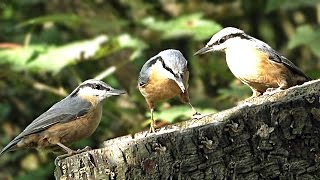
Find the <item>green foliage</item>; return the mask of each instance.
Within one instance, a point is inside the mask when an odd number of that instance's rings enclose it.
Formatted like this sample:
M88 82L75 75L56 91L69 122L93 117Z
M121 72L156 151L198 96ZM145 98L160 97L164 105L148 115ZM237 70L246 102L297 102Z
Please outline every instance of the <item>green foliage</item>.
M247 97L248 94L251 94L251 91L249 87L245 85L238 85L234 83L230 85L231 86L227 88L223 88L219 89L218 93L221 95L218 97L222 100L227 100L231 99L233 101L238 101L242 99L243 97Z
M39 73L46 72L50 72L57 73L63 68L69 65L78 63L82 61L100 59L105 56L112 53L120 50L124 48L132 48L135 50L131 58L133 58L140 54L142 50L146 47L145 43L137 39L132 38L130 35L126 34L125 35L121 35L111 40L108 36L102 35L90 40L81 41L68 44L61 46L37 45L31 45L26 47L4 50L0 50L0 64L10 64L13 69L19 71L26 70Z
M0 123L4 118L4 117L8 116L9 112L10 112L11 106L9 104L5 103L0 103Z
M53 14L55 15L50 15L33 18L21 23L17 25L17 28L22 28L26 26L30 26L39 25L49 22L59 23L62 24L70 26L75 26L79 24L80 22L80 18L74 14Z
M96 53L100 47L102 43L104 43L108 40L107 36L100 36L92 40L77 42L57 47L58 46L38 45L31 45L26 47L4 50L0 50L0 64L9 63L14 70L28 70L34 72L52 72L56 73L60 71L64 67L71 64L74 64L78 61L83 60L94 59Z
M50 178L54 175L48 175L48 172L53 171L51 170L55 167L54 166L53 164L48 164L46 165L31 171L22 173L19 176L15 177L15 180L26 180L43 179L52 179Z
M221 25L220 25L213 21L207 20L202 19L203 14L197 13L196 14L186 15L180 17L172 20L166 21L162 21L158 20L157 21L155 17L148 17L143 20L142 23L149 28L155 30L160 31L162 32L162 36L164 39L177 38L177 37L190 36L199 41L207 39L212 36L212 34L218 31L222 28Z
M160 108L159 111L155 111L154 113L154 117L157 119L162 120L169 123L173 123L180 119L182 119L186 120L191 118L194 112L193 111L188 105L177 105L169 108ZM196 111L203 115L208 114L212 114L217 112L216 110L209 108L197 108ZM150 116L150 113L148 113L148 116Z
M130 35L128 34L124 34L117 37L118 45L119 43L118 51L123 49L126 48L132 48L134 50L131 56L130 55L130 60L132 60L136 58L141 56L142 51L146 49L148 46L145 42L140 39L136 38L134 38Z
M320 36L320 28L315 29L313 28L309 25L305 25L297 28L296 32L291 38L288 44L288 48L292 49L303 45L310 48L313 53L319 57L320 57L320 50L319 52L320 46L320 40L319 42Z
M267 1L266 10L268 12L270 12L278 9L291 10L303 7L313 7L319 4L319 0L293 0L295 1L289 0L269 0Z
M87 145L98 148L104 140L148 129L150 118L149 110L144 98L137 89L137 78L142 65L150 58L162 50L172 48L180 50L188 61L190 74L189 91L191 101L196 110L203 114L209 114L233 106L251 95L251 89L237 81L226 65L224 53L211 53L201 56L193 56L194 52L203 47L211 36L225 26L239 27L252 36L263 40L290 59L299 59L295 64L314 79L319 76L320 40L318 0L281 1L275 0L253 3L249 1L163 1L126 0L118 1L85 1L5 0L0 2L0 137L1 148L19 133L34 119L70 92L81 82L90 78L101 79L117 88L127 90L128 95L110 98L105 103L101 123L93 135L72 145L73 149L82 148ZM0 179L48 179L53 177L53 162L55 155L44 153L40 151L25 150L7 153L0 157ZM170 100L165 103L159 102L156 107L155 118L166 124L190 119L193 113L189 105Z

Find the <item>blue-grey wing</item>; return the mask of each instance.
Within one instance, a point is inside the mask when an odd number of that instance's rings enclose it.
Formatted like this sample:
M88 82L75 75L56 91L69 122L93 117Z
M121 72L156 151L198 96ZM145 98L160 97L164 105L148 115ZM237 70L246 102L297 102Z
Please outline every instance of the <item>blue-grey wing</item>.
M88 102L78 97L71 97L69 96L54 105L48 110L42 114L37 118L29 125L28 125L22 133L17 136L17 138L21 138L21 137L42 131L53 125L57 123L63 123L71 121L85 114L89 111L92 105Z
M269 54L269 59L276 62L284 64L287 68L288 68L295 74L297 74L305 78L307 79L305 80L310 80L312 79L305 74L294 64L288 59L285 57L279 54L278 54L274 49L272 53L272 50Z
M269 60L279 63L281 63L283 64L288 68L295 74L297 74L305 78L307 79L305 80L310 80L312 79L305 74L293 63L290 60L283 56L273 49L268 45L263 42L259 40L255 39L258 43L259 41L259 46L258 48L268 54L269 58Z
M139 86L141 86L145 85L148 81L151 74L151 69L152 65L154 65L156 63L157 59L157 57L153 58L152 58L147 61L143 66L141 70L139 75L138 82Z

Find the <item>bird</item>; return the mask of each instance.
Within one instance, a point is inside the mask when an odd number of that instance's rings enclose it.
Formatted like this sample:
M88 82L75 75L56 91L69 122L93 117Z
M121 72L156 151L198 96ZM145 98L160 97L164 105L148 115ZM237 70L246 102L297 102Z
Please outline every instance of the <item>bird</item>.
M227 65L235 77L250 87L253 93L252 97L256 97L265 93L268 94L272 94L296 85L299 85L312 79L305 74L296 66L292 62L272 48L269 45L262 41L250 36L243 31L234 27L226 27L221 30L212 36L208 43L204 47L197 51L194 55L204 54L210 52L220 51L225 52Z
M89 79L80 84L73 92L63 99L55 104L29 124L23 131L4 147L0 153L0 156L7 151L11 151L26 148L32 148L50 150L54 151L58 149L68 153L64 155L72 155L82 151L75 151L65 145L78 141L91 135L95 131L99 124L102 116L103 105L103 101L107 98L111 96L125 94L125 90L117 90L102 81L93 79Z
M150 110L151 116L150 132L155 133L155 122L153 114L156 101L167 100L179 95L183 103L188 103L194 113L195 114L199 114L195 109L190 102L188 91L188 86L189 72L187 66L187 61L183 55L179 50L172 49L168 49L160 52L156 55L150 58L143 66L140 72L138 80L138 87L141 93L145 98L147 103Z

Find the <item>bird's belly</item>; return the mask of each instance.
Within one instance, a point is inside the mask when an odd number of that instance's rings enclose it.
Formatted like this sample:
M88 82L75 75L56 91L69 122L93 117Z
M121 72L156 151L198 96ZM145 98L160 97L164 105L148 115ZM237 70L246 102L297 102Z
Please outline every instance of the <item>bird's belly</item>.
M226 53L226 58L227 64L232 73L238 78L241 79L256 79L260 77L261 76L261 72L259 69L261 62L258 61L254 56L250 55L250 53L233 52L230 52Z
M150 101L155 101L169 99L182 93L181 89L179 87L176 83L176 82L170 79L164 78L159 78L155 79L151 79L145 86L141 87L139 87L139 89L145 98L146 98Z
M232 73L239 79L246 84L259 91L264 92L268 88L276 88L287 81L289 81L290 72L284 65L280 63L274 62L264 53L257 51L251 50L253 51L233 52L226 52L226 57L227 63Z

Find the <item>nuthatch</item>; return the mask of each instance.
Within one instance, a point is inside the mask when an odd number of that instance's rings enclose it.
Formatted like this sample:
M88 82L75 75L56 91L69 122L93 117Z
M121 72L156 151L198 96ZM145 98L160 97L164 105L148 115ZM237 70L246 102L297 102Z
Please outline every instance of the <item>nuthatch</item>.
M65 145L79 140L89 136L95 131L101 119L103 106L103 101L108 97L125 93L125 91L115 89L103 82L98 80L91 79L83 82L68 96L55 104L48 110L42 114L29 125L0 152L0 155L9 150L14 150L22 148L29 148L54 149L60 146L64 150L70 155L77 153Z
M227 27L212 36L212 37L205 47L197 51L194 55L203 54L213 51L224 51L226 54L226 60L229 68L233 74L245 84L249 86L253 92L252 98L258 96L267 91L274 90L273 92L277 92L279 90L286 89L292 86L303 84L303 83L312 79L306 75L288 59L281 55L267 44L246 34L242 30L232 27Z
M184 57L180 51L172 49L162 51L158 54L147 61L143 66L140 72L138 83L139 90L145 98L151 112L151 119L150 132L155 132L153 112L156 101L169 99L175 96L180 95L181 101L190 105L195 114L197 113L191 104L189 99L188 90L188 84L189 72L187 68L187 61Z

